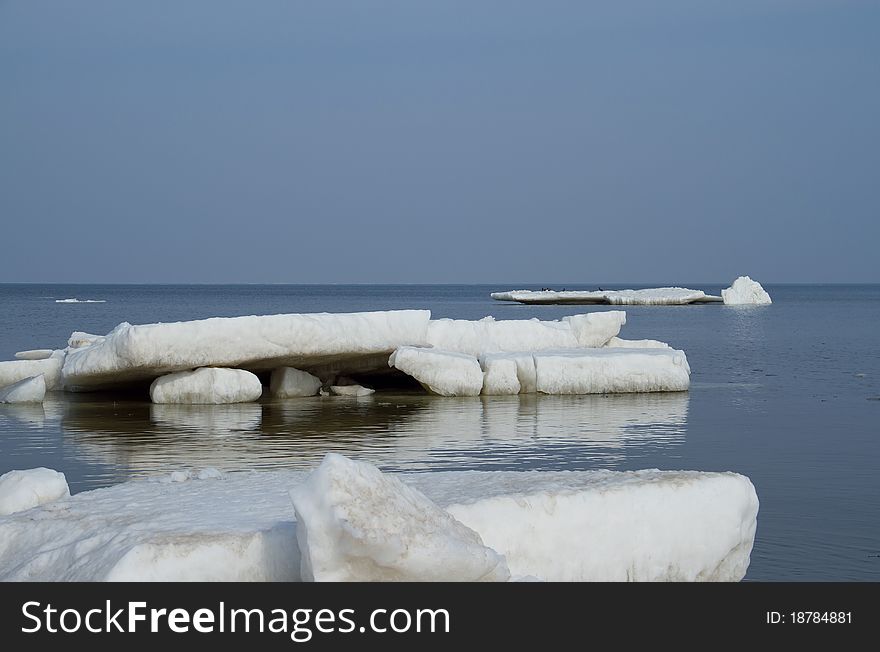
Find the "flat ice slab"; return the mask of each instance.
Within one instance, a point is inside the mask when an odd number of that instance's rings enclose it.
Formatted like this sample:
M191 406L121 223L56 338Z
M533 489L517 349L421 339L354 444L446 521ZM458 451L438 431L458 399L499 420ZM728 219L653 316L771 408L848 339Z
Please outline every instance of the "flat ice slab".
M502 301L513 301L528 304L597 304L620 305L683 305L697 303L722 302L721 297L709 295L702 291L678 287L659 288L632 290L563 291L545 290L540 291L528 290L517 290L492 293L491 298Z
M41 360L48 359L54 353L54 349L36 349L30 350L16 352L14 357L19 360Z
M536 319L520 320L496 320L490 316L477 321L445 319L432 320L428 326L427 343L437 349L467 354L476 357L490 352L534 351L548 349L601 346L612 337L617 335L626 321L626 313L621 311L608 311L570 316L558 321L544 321Z
M23 359L8 361L0 361L0 387L7 386L28 378L43 375L47 390L61 389L62 369L65 358L65 351L54 351L48 358L40 359Z
M238 367L253 371L268 370L283 366L290 366L307 371L319 365L336 364L338 373L344 371L346 362L356 366L365 360L375 358L377 367L383 367L392 351L402 345L425 345L430 312L426 309L338 314L321 313L217 318L183 322L140 325L121 324L105 337L84 347L70 350L63 368L64 383L67 387L83 389L107 387L122 383L149 380L168 373L203 367Z
M44 467L25 470L13 470L0 476L0 516L8 515L23 511L69 496L70 492L64 474Z
M689 389L690 369L685 353L671 348L664 343L648 340L632 342L620 341L624 346L511 353L489 354L480 358L484 376L483 393L493 395L521 393L577 394L683 391Z
M392 354L388 364L416 379L428 392L443 396L476 396L480 394L483 383L483 372L476 357L465 354L427 348L401 347Z
M45 397L46 391L46 385L43 374L22 380L7 386L0 387L0 403L42 403Z
M772 303L770 296L758 282L753 280L747 276L739 276L729 288L722 290L722 296L723 300L726 305L767 305Z
M153 403L162 404L224 404L249 402L258 400L262 393L262 386L258 377L252 373L241 369L215 368L206 367L191 371L178 372L159 377L150 386L150 396Z
M397 476L478 534L484 544L505 557L511 574L551 580L683 581L740 580L746 572L755 532L758 500L750 480L738 474L651 470L632 472L440 472ZM301 564L294 510L288 492L305 480L300 471L218 474L178 473L162 479L130 482L65 498L30 511L0 518L0 580L300 580Z

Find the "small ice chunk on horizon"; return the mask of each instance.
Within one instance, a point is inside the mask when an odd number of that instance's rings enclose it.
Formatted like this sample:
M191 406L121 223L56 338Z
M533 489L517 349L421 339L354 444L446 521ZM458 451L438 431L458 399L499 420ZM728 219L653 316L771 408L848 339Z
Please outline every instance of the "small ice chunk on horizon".
M770 296L758 282L753 280L748 276L739 276L729 288L722 290L721 294L725 305L768 305L772 303Z

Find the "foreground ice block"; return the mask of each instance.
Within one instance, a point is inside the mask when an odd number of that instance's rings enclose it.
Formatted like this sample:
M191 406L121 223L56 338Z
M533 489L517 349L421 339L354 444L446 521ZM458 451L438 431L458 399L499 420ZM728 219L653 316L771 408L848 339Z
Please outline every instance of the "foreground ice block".
M272 372L270 380L270 395L276 398L308 397L317 395L322 385L321 380L310 373L290 367L281 367Z
M492 316L477 321L445 319L432 320L428 328L427 339L429 344L437 349L467 354L475 357L492 352L533 351L546 349L600 346L617 334L626 320L624 311L610 311L571 316L558 321L542 321L537 319L496 321Z
M503 557L483 544L478 534L460 523L420 492L393 476L383 474L374 466L353 461L336 454L328 454L322 463L305 481L290 492L296 515L298 544L301 556L301 576L305 581L505 581L511 576Z
M22 359L10 361L0 361L0 387L7 386L28 378L43 375L47 390L60 389L62 382L62 369L65 359L65 352L60 350L53 352L48 358L38 359Z
M258 377L252 373L241 369L234 369L205 367L192 371L177 372L157 378L150 386L150 396L153 403L162 404L224 404L249 402L258 400L262 393L262 386Z
M0 403L42 403L45 397L46 391L46 385L43 374L22 380L7 386L0 387Z
M51 502L70 495L69 489L64 474L44 467L25 470L13 470L0 476L0 515L9 515Z
M433 472L397 476L479 534L484 544L505 556L511 575L570 581L741 580L746 571L755 534L758 500L750 480L735 473L652 471L629 472ZM199 473L177 474L174 479L135 481L66 498L31 511L0 518L0 580L300 580L300 553L289 491L305 479L301 471L230 473L218 478L198 479Z
M480 394L483 382L483 372L477 359L470 355L426 348L408 347L401 347L390 356L388 364L414 378L429 392L443 396L476 396Z
M726 305L767 305L772 303L770 296L758 282L754 281L748 276L739 276L729 288L722 290L722 296L723 300Z
M534 355L536 384L536 391L546 394L586 394L609 393L683 391L690 387L690 369L684 352L672 349L650 348L602 348L582 352L578 351L544 352Z
M194 321L140 325L121 324L105 337L87 346L69 351L63 370L65 384L71 388L90 389L152 379L167 373L209 366L242 368L251 371L268 370L283 366L290 366L307 371L316 366L334 364L343 372L347 362L357 366L374 359L376 369L384 367L388 356L401 345L425 345L430 312L425 310L393 311L338 314L323 313L215 318Z

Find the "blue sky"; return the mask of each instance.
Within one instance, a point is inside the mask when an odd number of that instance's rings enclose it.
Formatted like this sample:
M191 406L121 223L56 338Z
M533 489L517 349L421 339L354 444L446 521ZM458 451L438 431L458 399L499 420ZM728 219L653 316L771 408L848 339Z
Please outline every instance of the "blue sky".
M837 0L543 2L481 1L164 2L0 0L0 282L590 282L606 280L658 283L727 281L743 273L766 282L880 282L880 225L880 3Z

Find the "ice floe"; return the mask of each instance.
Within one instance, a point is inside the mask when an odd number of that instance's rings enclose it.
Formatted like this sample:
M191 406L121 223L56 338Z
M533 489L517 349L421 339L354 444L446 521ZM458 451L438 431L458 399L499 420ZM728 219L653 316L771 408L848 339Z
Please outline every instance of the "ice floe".
M428 348L408 347L401 347L392 354L388 364L414 378L430 393L445 396L476 396L480 394L483 383L483 372L476 357L465 354Z
M47 390L61 389L62 379L62 369L65 359L65 351L53 351L49 358L39 359L26 359L7 361L0 361L0 387L4 387L28 378L43 375Z
M68 339L68 348L75 349L86 347L103 340L105 336L96 335L79 331L74 331Z
M111 387L120 383L150 380L167 373L203 367L237 367L253 371L270 370L285 365L311 372L315 366L336 363L339 373L368 359L374 368L385 367L389 355L400 346L425 344L430 311L421 310L335 314L323 313L215 318L185 322L136 325L122 323L104 338L85 347L71 350L64 365L63 374L66 387L81 389Z
M357 464L331 460L312 477L293 471L234 473L199 479L199 473L179 473L164 480L134 481L61 499L30 511L0 518L0 580L276 580L325 579L450 579L503 578L503 566L494 562L503 557L511 574L548 580L679 581L737 581L745 575L754 538L759 501L749 479L738 474L684 471L484 472L430 472L396 476L404 485ZM449 514L448 521L433 505Z
M41 373L40 375L24 379L10 385L0 387L0 403L42 403L45 397L46 391L46 385L44 377Z
M739 276L729 288L722 290L722 294L723 300L726 305L767 305L772 303L770 296L758 282L753 280L747 276Z
M56 299L55 303L71 304L92 303L105 303L107 300L84 299L70 298L66 298L64 299Z
M505 581L511 577L503 556L483 544L478 534L462 524L416 489L366 463L353 461L336 454L329 454L318 468L303 482L290 492L296 515L298 544L301 556L301 578L308 581Z
M27 510L71 495L64 474L44 467L34 469L10 471L0 476L0 517Z
M290 367L280 367L273 371L270 378L270 395L276 398L308 397L317 395L322 385L321 380L310 373Z
M262 393L262 386L258 377L250 372L238 369L202 367L193 371L177 372L157 378L150 386L150 395L152 402L160 404L223 404L248 402L258 400Z
M36 349L34 350L21 351L15 353L14 357L19 360L42 360L50 358L55 351L51 349Z
M553 290L516 290L491 293L493 299L501 301L512 301L529 304L597 304L620 305L683 305L695 303L708 303L721 302L723 298L707 294L703 291L677 287L661 287L663 288L588 291L572 290L557 291Z
M355 383L349 383L351 384L330 385L330 391L333 395L349 397L364 397L375 393L375 390Z

